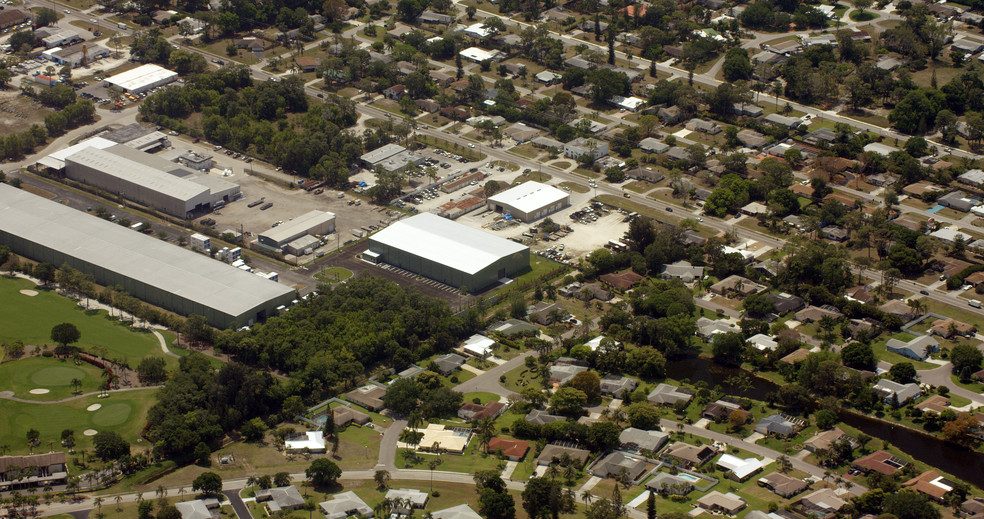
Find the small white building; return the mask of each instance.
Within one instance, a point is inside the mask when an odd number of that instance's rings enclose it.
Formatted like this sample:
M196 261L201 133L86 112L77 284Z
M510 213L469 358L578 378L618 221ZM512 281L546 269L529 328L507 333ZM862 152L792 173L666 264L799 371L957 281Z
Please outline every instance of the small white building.
M304 436L300 436L294 439L289 439L285 440L285 448L287 452L300 452L307 451L313 453L322 453L326 452L326 444L323 432L319 431L308 431L304 433Z
M505 55L500 51L496 50L490 51L476 47L471 47L460 51L460 54L463 59L476 63L480 63L487 60L494 61L500 61Z
M197 250L204 252L209 252L211 248L210 237L197 233L190 235L190 245L192 249Z
M528 181L517 186L488 198L488 210L498 213L509 214L514 218L527 223L532 222L570 206L570 194L552 186L532 181Z
M492 354L492 348L496 341L483 335L476 334L466 340L462 347L465 353L472 356L480 358L485 358Z

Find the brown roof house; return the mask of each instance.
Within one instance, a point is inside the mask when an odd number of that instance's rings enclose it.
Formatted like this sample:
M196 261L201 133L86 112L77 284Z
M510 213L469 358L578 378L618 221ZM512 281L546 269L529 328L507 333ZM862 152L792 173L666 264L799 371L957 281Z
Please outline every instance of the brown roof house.
M67 480L66 457L65 452L52 452L52 453L28 455L24 456L6 456L0 457L0 491L10 491L43 487L47 485L55 485L64 484Z
M825 519L830 518L835 516L839 510L849 503L841 498L832 490L828 488L824 488L816 491L804 497L795 504L806 513L804 515Z
M294 60L301 72L313 72L317 68L321 61L313 57L305 56L301 56L294 59Z
M736 275L732 275L709 287L711 291L722 296L727 295L733 292L745 296L761 292L767 289L767 287L744 277Z
M592 453L587 450L553 444L544 447L537 459L537 465L550 465L553 461L562 459L565 455L578 462L577 467L583 466Z
M713 448L706 445L700 446L696 446L680 442L676 442L668 447L663 453L663 457L667 458L671 461L686 468L699 467L715 456L718 452Z
M501 450L503 456L511 461L519 461L524 458L530 447L529 441L499 438L492 438L489 443L488 447L490 452Z
M847 441L855 448L860 446L858 440L846 434L839 427L835 427L828 430L819 432L808 440L804 442L804 448L811 452L828 449L832 447L837 441Z
M351 391L345 394L345 398L351 402L355 403L372 411L376 411L383 408L382 398L385 394L385 389L379 386L371 385L367 385Z
M713 491L698 499L697 504L702 508L714 512L720 512L729 515L735 515L746 507L747 503L739 496L730 492L725 494L717 491Z
M494 418L500 414L505 408L505 404L496 401L481 405L470 402L466 402L462 404L457 413L459 417L465 420L481 420L485 418Z
M876 471L890 476L908 464L884 450L880 450L858 459L852 465L863 472Z
M371 421L371 417L366 414L343 405L336 407L332 409L332 420L336 427L342 427L350 423L355 423L358 425L365 425Z
M965 323L951 318L942 319L936 320L929 330L929 333L941 336L946 339L951 339L954 335L965 336L973 336L977 329L974 325Z
M646 278L630 270L622 272L605 274L599 277L600 281L616 289L624 291L629 289Z
M776 494L787 499L807 489L809 485L804 481L786 475L778 472L774 472L758 479L758 485L768 488Z
M946 495L956 487L957 483L953 482L942 476L936 470L929 470L916 477L909 480L902 484L903 487L911 488L928 496L938 502L943 502Z

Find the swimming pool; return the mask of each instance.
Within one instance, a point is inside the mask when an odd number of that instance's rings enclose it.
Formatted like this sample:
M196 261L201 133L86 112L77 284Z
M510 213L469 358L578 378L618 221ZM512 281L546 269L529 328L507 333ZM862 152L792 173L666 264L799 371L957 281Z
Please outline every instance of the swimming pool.
M696 483L697 482L701 479L697 477L689 474L683 473L679 473L676 477L694 482Z

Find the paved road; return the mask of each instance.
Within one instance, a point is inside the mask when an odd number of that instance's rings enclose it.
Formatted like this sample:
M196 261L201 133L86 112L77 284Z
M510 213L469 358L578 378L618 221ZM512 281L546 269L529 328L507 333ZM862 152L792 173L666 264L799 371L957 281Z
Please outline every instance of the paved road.
M502 387L499 382L499 377L525 364L525 358L535 354L533 350L522 353L502 364L488 370L482 374L475 377L456 386L454 390L462 393L475 392L485 392L494 393L507 398L518 395Z
M396 420L393 424L384 431L383 437L380 442L378 457L375 470L388 470L392 473L396 468L395 462L397 451L397 444L401 432L407 427L408 423L406 420Z
M238 518L239 519L253 519L253 518L248 508L242 499L239 494L239 490L228 490L222 492L229 500L230 504L233 508Z

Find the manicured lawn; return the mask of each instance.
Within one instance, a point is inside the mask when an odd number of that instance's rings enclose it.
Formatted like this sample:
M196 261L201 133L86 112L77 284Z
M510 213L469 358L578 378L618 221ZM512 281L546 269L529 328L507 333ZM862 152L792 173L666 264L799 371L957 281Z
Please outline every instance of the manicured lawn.
M73 396L72 379L81 380L80 392L85 393L97 391L104 380L101 369L82 361L77 365L70 360L40 357L29 357L0 364L0 391L13 391L16 397L26 399L44 401L58 400ZM49 389L49 393L41 395L32 394L28 391L35 388Z
M148 408L155 402L156 388L115 393L107 398L88 397L61 404L31 404L4 400L0 400L0 442L10 447L10 454L27 454L26 434L29 429L37 429L41 434L41 446L34 451L47 451L49 442L58 447L61 434L64 429L72 429L75 433L77 448L91 448L91 438L83 435L85 429L111 430L119 433L138 450L140 446L137 442L138 436L146 422ZM101 404L101 409L91 412L85 409L92 404Z
M51 328L58 324L67 322L75 325L81 333L81 338L76 345L85 351L116 359L129 359L134 366L142 358L154 352L161 352L157 339L150 332L130 330L127 324L107 316L105 311L85 311L72 300L48 290L41 290L28 280L2 278L0 282L0 343L10 343L20 339L28 348L33 345L53 345L50 335ZM38 290L38 295L31 297L21 294L20 290ZM176 366L177 360L170 358L169 367Z
M478 501L479 497L473 484L452 483L437 481L432 483L426 480L402 480L394 479L389 482L386 489L377 489L375 483L371 480L339 480L339 484L343 487L342 491L352 491L365 501L368 506L373 508L382 501L388 489L415 489L425 492L433 492L424 510L415 510L415 517L422 517L427 513L467 503L474 510L479 510ZM527 519L528 517L521 505L522 501L519 491L511 490L508 492L514 497L515 505L516 519ZM323 494L317 495L318 503L322 501Z
M516 368L506 374L506 381L502 384L505 388L515 392L520 393L530 384L539 384L535 376L524 365Z
M499 396L493 393L485 392L472 392L470 393L466 393L462 396L465 402L473 402L473 399L478 398L481 404L485 404L489 402L495 402L499 400Z
M397 452L396 467L402 468L428 470L430 461L440 459L440 464L435 470L452 472L473 473L480 470L496 469L501 470L505 463L494 456L482 453L477 438L473 437L462 455L452 454L435 455L418 452L421 462L408 465L401 452Z

